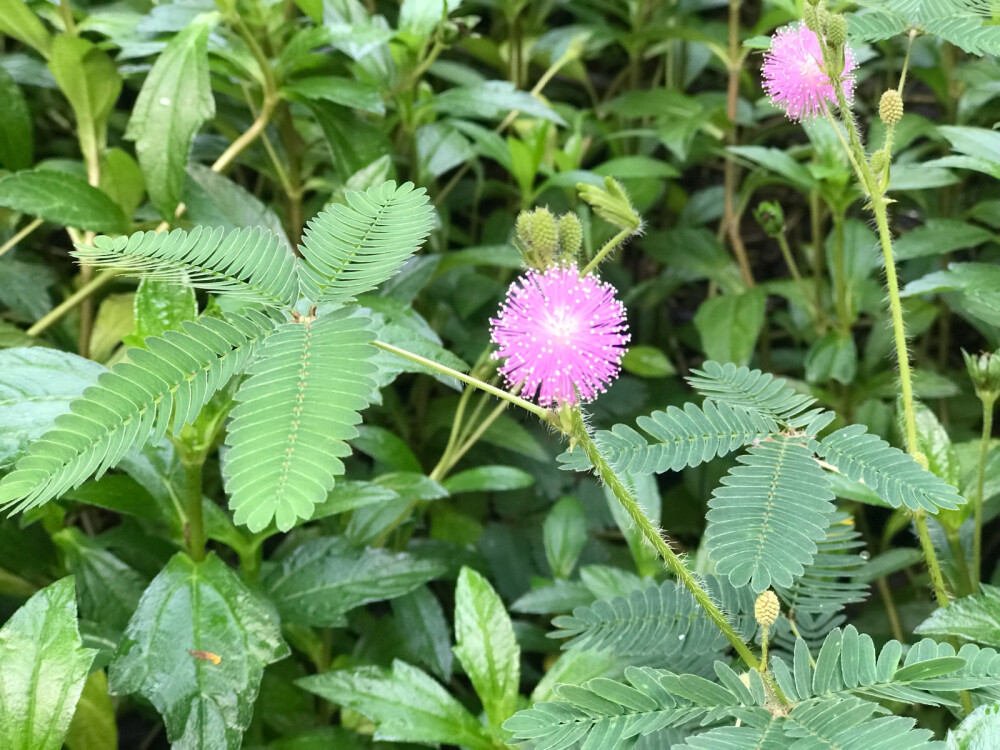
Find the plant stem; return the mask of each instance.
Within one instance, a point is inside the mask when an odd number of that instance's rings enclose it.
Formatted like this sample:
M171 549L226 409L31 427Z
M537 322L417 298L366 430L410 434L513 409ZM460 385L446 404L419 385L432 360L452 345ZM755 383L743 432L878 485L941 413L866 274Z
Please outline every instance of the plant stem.
M660 532L647 517L639 504L603 457L587 431L579 411L575 409L571 416L571 424L568 433L581 447L600 478L604 482L652 547L658 552L673 575L692 595L713 623L718 627L748 668L758 670L761 664L697 580L695 576L661 536Z
M622 230L608 241L587 265L580 271L580 278L584 277L597 268L601 261L610 253L614 250L636 230L628 228Z
M25 332L29 336L36 337L45 331L85 300L96 291L117 277L119 272L113 268L99 274L61 303L33 325Z
M26 225L0 246L0 257L1 257L29 235L43 223L44 219L35 219Z
M833 246L833 265L835 305L839 328L842 335L848 335L851 329L852 323L850 312L850 291L847 284L844 239L844 228L845 218L842 210L833 210L833 227L834 231Z
M376 347L432 369L443 374L453 377L463 382L523 408L549 424L552 420L552 412L542 407L459 371L390 344L377 340L373 342Z
M977 471L974 516L973 561L971 574L974 591L978 591L981 577L983 508L986 460L992 433L995 398L982 398L983 414L983 426L980 441Z
M182 462L185 474L185 493L187 522L186 533L189 554L193 560L199 561L204 558L206 541L203 516L202 473L204 453L187 456L182 454Z
M970 574L970 570L960 538L958 530L947 529L946 536L950 550L955 560L955 564L959 582L960 591L961 595L966 595L974 593L977 588Z

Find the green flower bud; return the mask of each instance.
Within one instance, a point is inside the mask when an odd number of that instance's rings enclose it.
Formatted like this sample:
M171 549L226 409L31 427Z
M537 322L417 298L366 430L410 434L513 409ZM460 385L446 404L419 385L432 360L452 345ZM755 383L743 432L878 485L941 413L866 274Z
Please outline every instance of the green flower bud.
M583 233L581 224L576 214L570 213L566 213L561 216L559 220L558 227L559 241L563 258L569 259L574 258L579 252L582 245Z
M993 353L986 352L975 355L971 355L963 350L962 352L970 378L973 383L977 397L992 404L1000 395L1000 351Z
M633 207L623 187L613 178L609 176L605 178L604 190L591 184L579 183L577 187L579 196L592 207L595 213L604 220L623 229L638 231L642 224L641 218Z
M807 3L804 8L803 16L806 27L813 32L820 32L821 30L817 10L815 6Z
M897 124L902 118L904 111L904 106L902 98L898 91L894 89L889 89L882 94L879 105L879 114L881 119L886 125L891 126Z
M555 218L547 208L541 207L534 211L531 221L531 238L532 250L542 267L547 267L551 265L559 244L558 230Z
M845 17L839 14L827 14L824 25L825 37L828 45L835 48L840 47L846 44L848 27Z
M517 217L515 227L515 237L517 241L522 248L530 248L531 242L531 229L532 213L527 211L521 211Z
M884 149L879 149L870 156L870 163L872 170L876 173L880 173L886 168L886 155Z
M778 203L769 201L760 203L754 211L754 215L757 221L767 235L773 238L780 236L785 230L785 221L782 208Z

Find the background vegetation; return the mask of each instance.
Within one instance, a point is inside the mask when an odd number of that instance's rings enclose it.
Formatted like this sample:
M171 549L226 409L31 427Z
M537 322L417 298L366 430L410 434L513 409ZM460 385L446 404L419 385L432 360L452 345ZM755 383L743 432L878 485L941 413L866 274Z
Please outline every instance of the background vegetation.
M889 193L903 310L911 345L920 466L880 441L905 448L893 336L877 235L847 154L828 119L791 123L763 96L758 69L774 29L802 18L802 3L632 0L298 0L0 2L0 474L0 503L20 512L0 520L0 744L14 748L392 748L416 743L477 748L773 747L930 748L930 732L955 747L1000 745L995 705L1000 693L1000 605L997 590L1000 453L991 428L1000 359L962 357L1000 348L1000 191L998 9L978 0L885 0L843 5L857 67L853 112L871 152L886 140L877 102L905 70L905 114L893 130ZM623 243L599 269L626 304L632 342L620 379L585 411L599 431L653 413L664 433L639 437L633 462L606 432L595 443L671 547L654 550L607 484L586 471L599 455L574 450L549 426L437 369L378 350L361 376L335 384L368 407L357 430L326 436L345 473L308 512L255 520L251 489L276 478L274 444L236 389L256 343L276 325L247 301L311 316L310 302L342 303L370 321L368 340L334 311L314 324L343 332L337 356L372 338L496 384L488 322L524 262L512 241L517 213L539 206L580 218L584 259ZM44 492L12 469L75 399L113 365L153 393L156 374L216 334L243 354L205 376L215 385L173 400L148 409L153 441L127 440L53 478ZM787 461L799 482L779 492L778 528L754 571L711 539L770 517L774 504L740 465ZM345 225L396 205L380 227L379 268L330 282ZM754 655L769 641L772 672L742 660L659 554L679 553ZM125 244L96 238L189 229L192 245L162 233L160 260L130 266L154 274L139 283L120 272ZM683 434L683 404L696 429L745 435L676 454L658 453L645 442ZM625 189L643 225L617 224L598 209L609 176ZM230 240L226 274L181 280L180 266ZM237 490L221 467L237 449L240 413L257 444L242 448L249 473ZM715 512L719 483L742 490L749 517ZM753 599L773 584L783 614L762 630ZM287 323L267 340L291 347L300 329ZM925 561L939 559L943 574L935 601ZM106 394L83 417L99 421L116 402ZM912 521L924 519L931 549L921 552ZM281 257L290 265L267 271L252 260Z

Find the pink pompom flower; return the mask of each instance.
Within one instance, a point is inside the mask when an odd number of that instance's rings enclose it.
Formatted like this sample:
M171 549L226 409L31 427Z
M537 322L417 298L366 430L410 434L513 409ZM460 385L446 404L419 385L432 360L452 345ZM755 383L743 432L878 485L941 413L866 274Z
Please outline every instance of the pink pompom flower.
M783 109L791 120L795 121L821 114L826 103L837 104L836 94L824 69L822 52L817 34L800 23L785 27L773 35L770 49L766 52L762 69L765 90L770 97L773 104ZM845 97L848 101L853 97L855 60L849 48L845 47L842 80Z
M568 405L591 401L618 375L620 363L629 340L624 305L615 298L615 288L590 274L581 278L575 265L561 265L543 271L530 270L512 283L497 318L492 320L491 339L500 348L492 355L496 359L506 359L499 369L510 387L522 386L522 395L546 407Z

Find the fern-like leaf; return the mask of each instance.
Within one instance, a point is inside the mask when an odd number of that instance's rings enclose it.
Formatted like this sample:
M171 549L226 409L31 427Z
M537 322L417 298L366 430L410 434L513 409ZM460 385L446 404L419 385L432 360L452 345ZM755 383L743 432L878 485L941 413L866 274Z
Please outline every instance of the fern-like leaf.
M863 425L852 425L836 431L820 441L810 441L810 448L853 481L862 481L892 507L905 506L912 510L924 510L934 514L939 509L954 509L965 503L957 490L932 473L924 469L909 455L893 447L875 435L868 433Z
M818 550L812 562L790 587L776 586L775 590L787 607L789 617L793 619L802 614L818 615L839 612L846 605L864 600L868 590L867 584L853 579L865 563L857 551L864 546L859 534L853 527L853 519L847 513L838 513L832 518L825 537L817 543Z
M248 370L249 376L237 393L227 439L228 449L224 462L224 478L235 520L257 533L274 520L281 531L289 530L298 518L311 518L315 505L324 501L334 485L334 477L345 472L340 458L351 453L346 441L357 436L356 426L374 391L375 364L371 361L376 353L369 319L355 315L349 308L325 316L283 324L267 341Z
M686 381L706 398L758 411L792 427L803 427L816 416L815 412L804 412L816 400L808 396L798 393L784 380L758 370L751 370L744 366L738 367L731 363L721 364L711 360L705 362L700 370L694 370Z
M237 295L247 299L275 306L292 306L298 299L298 282L295 258L285 242L275 234L260 228L250 228L227 232L223 229L198 226L189 231L177 230L169 232L139 232L126 237L97 236L93 246L79 245L73 253L82 264L111 267L142 277L187 284L213 292Z
M936 36L974 55L1000 54L1000 28L993 23L996 9L989 0L860 0L860 4L866 7L860 12L853 14L849 20L849 30L852 41L871 42L890 38L910 28L918 29L926 34Z
M399 186L391 181L363 192L348 192L346 196L347 205L333 204L310 221L304 234L301 250L304 262L299 267L304 292L315 303L344 302L372 289L393 275L397 268L416 251L430 232L433 225L433 210L423 189L416 189L410 182Z
M737 459L740 463L725 476L710 501L705 539L710 558L716 563L716 572L727 576L736 587L749 584L756 594L773 585L790 586L812 561L817 550L817 542L824 539L833 509L834 496L824 472L803 444L793 439L776 437L759 444Z
M620 656L654 656L671 660L681 655L700 655L721 651L728 642L687 590L672 581L665 581L659 584L651 583L624 596L600 600L591 605L576 607L572 615L555 617L552 624L561 629L549 635L555 638L570 638L564 647L610 652ZM736 589L725 579L709 575L702 583L723 612L728 612L736 630L744 640L751 640L757 630L753 616L754 598L747 588Z
M600 452L617 472L639 475L677 471L687 467L693 467L777 432L778 425L772 417L754 409L707 400L701 408L689 402L682 409L672 406L638 418L636 425L652 437L652 443L639 432L623 424L616 425L609 431L599 431L593 436ZM585 470L590 466L581 450L559 456L564 469Z
M192 421L214 393L242 368L261 340L274 328L273 320L251 309L243 316L233 316L225 321L208 317L182 323L183 331L171 331L146 340L146 349L128 349L128 360L112 367L70 404L70 413L56 417L53 428L44 434L15 465L15 469L0 482L0 506L21 510L41 504L78 485L95 472L98 476L117 463L130 449L141 447L147 440L158 441L171 427L175 433L186 423Z

